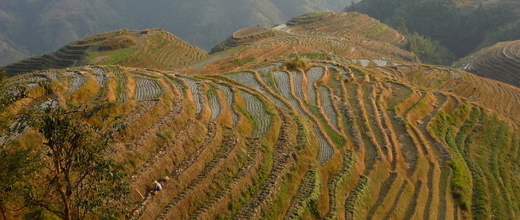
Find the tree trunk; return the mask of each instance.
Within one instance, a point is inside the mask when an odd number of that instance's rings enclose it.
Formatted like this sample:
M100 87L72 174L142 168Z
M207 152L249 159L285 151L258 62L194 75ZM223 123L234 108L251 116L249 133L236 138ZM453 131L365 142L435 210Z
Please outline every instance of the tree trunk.
M3 205L3 203L2 205L0 201L0 212L3 219L3 220L7 220L6 213L6 211Z
M62 198L65 214L65 219L68 220L72 220L72 213L70 201L69 197L67 195L61 186L59 190Z

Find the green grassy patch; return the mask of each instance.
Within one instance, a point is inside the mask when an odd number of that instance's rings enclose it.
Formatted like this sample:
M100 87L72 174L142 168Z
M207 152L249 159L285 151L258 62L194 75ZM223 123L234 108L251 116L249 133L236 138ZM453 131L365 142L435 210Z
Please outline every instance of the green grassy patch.
M343 147L346 143L346 140L332 128L329 124L327 120L321 113L318 107L309 105L308 108L318 119L325 129L326 133L330 137L332 142L339 148Z
M112 51L98 52L90 52L86 60L87 65L88 64L93 64L108 65L115 64L124 59L128 57L138 50L136 49L138 48L128 48L124 49Z

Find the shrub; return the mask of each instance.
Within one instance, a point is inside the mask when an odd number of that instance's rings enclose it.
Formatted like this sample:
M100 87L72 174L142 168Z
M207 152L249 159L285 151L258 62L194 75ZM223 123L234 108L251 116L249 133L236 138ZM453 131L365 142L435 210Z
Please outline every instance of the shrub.
M292 70L300 69L305 70L309 69L310 67L309 61L308 60L297 55L293 60L286 62L286 65L287 69Z

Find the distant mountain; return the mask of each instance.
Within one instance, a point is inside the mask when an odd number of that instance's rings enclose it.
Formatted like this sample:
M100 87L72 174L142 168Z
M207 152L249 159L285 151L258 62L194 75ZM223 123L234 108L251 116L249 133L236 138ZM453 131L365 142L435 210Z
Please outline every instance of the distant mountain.
M97 33L120 29L126 22L113 7L99 0L90 1L84 0L43 0L39 1L23 0L17 1L1 0L0 5L0 33L4 33L4 43L23 53L26 57L32 55L40 54L57 49L68 42L72 41ZM0 65L15 61L16 59L3 49L0 49Z
M0 7L0 39L0 66L31 55L40 54L57 49L65 43L97 33L110 31L123 28L136 29L162 28L199 47L208 50L217 43L223 40L229 33L241 28L253 26L271 26L282 23L293 16L307 12L331 10L338 11L350 4L350 0L253 0L223 0L205 1L199 0L189 1L173 0L175 1L159 0L151 2L136 0L114 0L110 1L94 0L42 0L38 1L26 0L0 0Z

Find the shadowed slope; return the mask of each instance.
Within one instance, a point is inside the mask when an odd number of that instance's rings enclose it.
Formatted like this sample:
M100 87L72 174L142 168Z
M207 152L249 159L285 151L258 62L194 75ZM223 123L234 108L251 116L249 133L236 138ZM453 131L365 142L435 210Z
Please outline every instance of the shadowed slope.
M484 77L504 82L515 86L520 87L520 40L512 41L498 43L490 47L483 49L476 53L466 58L464 58L456 64L457 67Z

